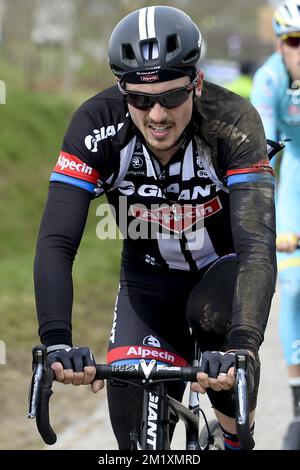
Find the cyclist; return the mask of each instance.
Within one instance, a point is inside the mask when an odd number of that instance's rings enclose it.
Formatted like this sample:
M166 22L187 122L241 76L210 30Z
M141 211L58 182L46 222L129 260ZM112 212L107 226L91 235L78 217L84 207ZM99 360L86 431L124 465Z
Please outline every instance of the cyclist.
M95 374L94 360L89 348L73 348L71 334L72 286L72 264L81 239L90 203L94 197L105 192L124 236L120 283L107 359L108 363L127 364L142 358L154 359L163 364L184 365L192 360L194 346L189 326L193 325L205 355L195 388L208 394L223 430L227 449L240 449L234 421L233 378L234 351L242 347L250 353L250 411L253 424L259 377L258 351L263 339L276 277L275 223L273 193L274 176L268 160L265 136L259 115L249 102L227 90L204 81L202 72L197 67L201 49L201 37L198 27L184 12L172 7L154 6L132 12L120 21L113 31L109 43L109 63L118 84L87 100L75 114L66 132L58 161L52 173L48 199L40 229L35 262L35 284L40 340L48 347L49 359L58 381L75 385L91 383ZM135 387L108 383L108 396L111 421L120 449L131 449L129 434L135 426L135 411L140 400ZM186 318L185 309L191 292L208 273L213 275L210 292L212 300L225 298L231 306L223 313L223 302L208 316L206 304ZM169 385L168 392L181 401L183 385ZM238 273L235 280L231 262L234 255ZM92 384L94 392L103 387L102 381ZM139 226L139 237L133 228Z
M284 350L285 358L288 368L288 375L293 397L295 420L291 423L286 437L285 448L295 448L300 449L300 302L300 256L297 244L300 231L300 194L299 190L300 178L300 159L299 155L300 145L300 15L300 1L289 0L280 4L274 13L273 26L277 38L277 50L256 73L252 95L252 102L256 107L262 118L267 138L274 140L279 132L281 139L287 139L286 145L280 166L280 175L278 193L276 198L277 212L277 226L278 266L281 291L280 324L280 332Z

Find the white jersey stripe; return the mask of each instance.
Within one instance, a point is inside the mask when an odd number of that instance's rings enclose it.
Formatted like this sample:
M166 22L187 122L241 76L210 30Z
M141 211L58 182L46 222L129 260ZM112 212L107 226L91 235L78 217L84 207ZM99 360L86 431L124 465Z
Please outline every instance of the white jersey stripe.
M184 181L188 181L194 177L195 175L194 171L193 154L193 147L192 140L191 140L185 152L184 157L182 175L182 180Z
M155 28L155 6L152 6L148 8L147 17L147 22L148 38L152 38L156 37Z
M193 259L196 263L198 270L219 258L215 251L208 232L206 226L196 232L192 232L188 234L185 234L187 239L187 247L191 254Z
M176 162L178 163L171 164L169 167L169 175L172 176L179 175L181 171L181 162Z
M147 39L146 20L146 18L147 8L143 8L140 10L139 17L139 32L140 40L142 40Z
M180 241L179 239L173 238L167 239L163 239L163 234L158 234L157 237L158 247L161 255L171 269L178 269L187 271L191 270L189 264L186 260L181 250Z
M132 156L134 151L136 140L136 136L134 136L131 140L127 145L127 146L122 149L120 153L120 166L119 173L113 185L108 191L112 191L118 187L120 183L124 180L125 176L131 162Z
M156 180L157 178L156 173L153 166L153 163L151 159L147 150L144 145L142 146L147 168L147 177L154 177Z

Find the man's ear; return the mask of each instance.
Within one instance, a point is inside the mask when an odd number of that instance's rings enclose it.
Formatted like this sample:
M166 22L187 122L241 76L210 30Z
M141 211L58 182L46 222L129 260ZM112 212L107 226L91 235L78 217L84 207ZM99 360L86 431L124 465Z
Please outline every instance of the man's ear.
M200 97L202 93L203 83L204 78L204 74L201 70L197 72L198 80L196 86L196 96Z

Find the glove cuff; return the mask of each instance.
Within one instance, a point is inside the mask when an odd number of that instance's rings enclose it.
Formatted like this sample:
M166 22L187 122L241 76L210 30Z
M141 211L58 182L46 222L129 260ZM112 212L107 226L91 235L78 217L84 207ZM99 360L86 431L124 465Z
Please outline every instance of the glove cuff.
M58 345L54 345L47 347L47 353L49 353L55 351L65 349L63 350L71 349L72 347L68 345L64 344L56 344Z

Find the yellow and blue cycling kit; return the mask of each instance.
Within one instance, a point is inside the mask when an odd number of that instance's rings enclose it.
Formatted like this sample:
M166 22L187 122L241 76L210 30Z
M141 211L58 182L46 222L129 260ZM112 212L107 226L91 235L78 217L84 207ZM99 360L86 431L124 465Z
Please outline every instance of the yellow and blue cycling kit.
M288 72L281 55L275 52L257 72L254 78L254 85L251 100L259 112L263 121L265 132L268 139L276 140L279 136L281 140L286 140L280 168L280 179L277 194L277 234L289 232L300 234L300 90L297 82L293 82ZM278 253L279 278L281 282L281 304L280 327L286 360L289 365L300 363L300 356L297 350L300 337L300 253L298 249L291 253Z

